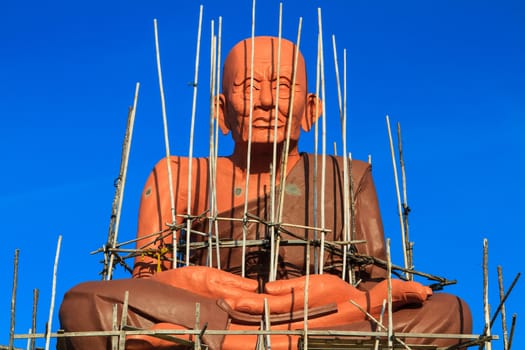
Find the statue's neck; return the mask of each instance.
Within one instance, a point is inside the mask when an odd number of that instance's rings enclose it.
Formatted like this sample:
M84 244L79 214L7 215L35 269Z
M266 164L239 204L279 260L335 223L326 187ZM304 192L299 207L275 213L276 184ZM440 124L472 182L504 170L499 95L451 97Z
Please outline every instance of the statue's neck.
M270 168L274 160L274 152L277 172L279 174L281 166L284 143L277 144L275 153L274 150L273 144L263 144L253 143L251 147L250 170L250 174L264 175L265 174L270 175ZM248 149L248 145L243 143L236 143L233 154L229 156L235 167L247 173L248 157L247 159ZM289 171L300 158L296 141L291 141L288 151L287 168Z

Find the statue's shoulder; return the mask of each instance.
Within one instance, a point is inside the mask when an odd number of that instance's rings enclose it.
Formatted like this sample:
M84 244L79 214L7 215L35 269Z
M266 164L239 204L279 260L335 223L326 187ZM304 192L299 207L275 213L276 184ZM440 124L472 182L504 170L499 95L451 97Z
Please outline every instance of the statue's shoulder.
M366 175L367 173L371 171L371 165L367 162L360 160L353 159L348 163L349 165L348 169L352 172L353 179L359 179ZM341 156L327 155L325 161L327 166L337 168L341 172L343 172L344 166L344 158ZM303 153L302 155L308 162L313 164L315 160L315 154ZM322 155L317 155L317 163L320 167L322 163Z

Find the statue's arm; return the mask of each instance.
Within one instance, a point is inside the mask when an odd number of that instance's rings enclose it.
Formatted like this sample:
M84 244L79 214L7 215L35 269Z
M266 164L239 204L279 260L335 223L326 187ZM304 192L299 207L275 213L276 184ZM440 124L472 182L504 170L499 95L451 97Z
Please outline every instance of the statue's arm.
M171 268L171 263L167 258L172 256L171 250L172 236L168 224L174 224L171 212L171 201L167 159L162 159L155 166L149 176L142 191L138 217L137 236L138 240L136 246L143 253L138 253L134 263L133 277L148 277L160 270ZM180 189L188 187L183 182L182 178L178 176L182 167L180 157L170 157L172 187L175 200L175 206L178 212L184 211L186 194ZM176 222L180 223L183 219L176 216Z

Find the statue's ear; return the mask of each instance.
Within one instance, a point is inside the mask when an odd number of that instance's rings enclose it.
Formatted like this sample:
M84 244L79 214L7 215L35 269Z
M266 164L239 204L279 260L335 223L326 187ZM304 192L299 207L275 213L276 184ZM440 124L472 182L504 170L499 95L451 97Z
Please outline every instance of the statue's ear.
M301 125L303 130L307 132L311 130L312 126L322 114L322 101L315 94L311 93L307 95L306 104L304 115Z
M218 120L219 126L223 134L226 135L230 130L230 126L225 116L226 116L226 99L224 95L223 94L219 94L218 98L214 98L214 104L216 117Z

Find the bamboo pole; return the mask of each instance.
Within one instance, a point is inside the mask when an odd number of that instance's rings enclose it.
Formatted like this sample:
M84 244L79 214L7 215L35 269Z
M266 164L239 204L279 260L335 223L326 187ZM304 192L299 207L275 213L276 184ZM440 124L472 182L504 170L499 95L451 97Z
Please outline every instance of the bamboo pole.
M499 292L501 307L501 318L502 324L503 338L504 350L508 350L508 335L506 323L506 312L504 303L505 297L503 281L503 275L502 268L500 265L497 267L498 275Z
M511 350L512 346L512 344L514 333L516 323L517 315L515 312L512 317L510 335L509 334L508 350Z
M391 262L390 241L389 237L386 242L387 267L387 297L388 319L388 331L387 329L388 337L388 349L393 349L393 326L392 303L392 267Z
M403 223L405 235L404 237L405 241L405 245L407 252L407 265L409 269L414 269L413 256L413 242L410 241L409 234L409 222L408 220L410 209L408 205L407 192L407 184L406 177L405 164L403 154L401 128L399 121L397 124L398 148L399 159L402 177L403 205ZM407 278L410 280L413 280L413 274L407 274Z
M203 5L200 5L198 28L195 63L193 86L193 93L192 110L190 132L188 163L188 181L187 204L187 212L188 218L191 214L192 202L192 182L193 174L192 170L193 162L193 152L194 132L196 109L198 85L198 78L200 54L200 50L202 26ZM186 221L186 246L185 261L187 267L190 263L190 254L191 232L191 227L192 223L190 217Z
M253 105L254 69L253 65L254 61L254 53L255 23L255 16L256 0L252 0L252 12L251 35L251 46L250 69L250 87L249 110L250 108L248 127L248 139L247 150L246 171L245 188L244 199L243 222L242 243L243 241L242 249L241 276L245 277L246 247L247 232L246 217L248 209L249 189L249 184L251 160L252 132L253 110Z
M390 125L389 117L390 116L386 115L386 120L389 139L394 176L396 190L398 209L398 214L400 222L402 239L402 246L404 262L404 267L409 270L410 266L408 264L407 256L406 239L405 231L404 227L402 210L398 176L397 171L397 167L394 154L394 149L391 130ZM409 278L410 274L406 273L407 278Z
M216 111L215 115L218 119L219 111L219 99L221 71L221 60L222 26L222 17L219 16L218 21L217 51L217 55L216 72L215 70L216 76L215 82L216 86L215 90L216 94L215 101ZM218 214L218 207L216 187L216 180L217 168L218 154L219 124L217 120L215 124L214 151L215 153L213 159L214 168L213 169L213 179L215 186L214 198L213 198L215 210L214 217L216 218ZM219 242L220 242L218 223L216 219L214 222L216 237L216 246L217 268L221 269Z
M270 240L270 263L269 280L273 282L276 278L276 271L275 267L278 261L279 252L275 248L275 236L276 202L276 184L277 162L277 142L278 122L279 110L280 84L281 57L282 39L282 2L280 2L279 7L278 39L277 60L277 67L276 71L277 77L277 84L275 100L274 121L273 151L271 169L270 199L271 201L270 209L271 213Z
M34 334L36 333L36 331L37 309L39 296L39 289L34 289L33 292L33 305L32 318L32 322L31 333ZM33 350L35 349L35 340L36 339L32 338L30 344L30 349Z
M293 111L295 96L295 89L297 77L297 68L299 59L301 37L302 25L302 16L299 20L296 45L295 49L293 62L296 62L293 66L291 89L290 98L290 102L288 111L287 126L287 132L281 159L280 184L278 207L279 211L277 219L279 223L281 222L284 208L284 199L286 184L286 176L288 161L291 132L293 116ZM277 253L274 267L276 272L278 261L278 255ZM276 252L279 249L277 245Z
M270 311L269 307L268 300L267 298L264 298L264 319L265 329L266 331L270 331L271 327L270 315ZM271 349L271 338L269 333L267 336L266 334L266 349Z
M195 330L200 331L200 304L198 301L195 305ZM200 335L195 335L194 342L194 349L196 350L200 350L201 348Z
M319 273L323 275L324 265L324 252L325 226L326 228L325 219L325 196L326 174L326 103L324 65L323 43L322 24L322 19L321 8L318 8L318 28L319 32L318 41L318 55L320 55L321 81L321 98L323 102L322 105L322 143L321 176L321 227L323 231L322 233L321 240L320 267Z
M314 170L313 181L313 226L316 227L318 226L318 159L319 127L319 123L317 118L314 124L314 161L313 166ZM319 114L319 107L320 73L320 56L318 53L317 57L316 68L316 96L315 113L316 119ZM319 258L319 248L316 247L314 251L314 269L318 274L320 269ZM319 238L318 235L318 231L314 229L314 241L317 242ZM318 40L318 47L319 45L319 38Z
M209 131L209 146L208 169L208 185L210 189L209 198L210 214L210 218L208 222L208 246L207 267L213 267L213 231L215 220L215 200L214 202L216 187L216 182L214 178L215 160L214 156L215 154L214 146L215 142L214 138L215 112L215 105L214 107L215 95L219 93L215 91L215 76L216 78L215 70L217 69L216 64L216 38L214 30L214 20L211 20L210 57L210 102Z
M124 294L124 298L123 303L121 317L119 330L124 330L127 324L128 312L129 292L127 289ZM120 337L119 338L118 349L121 350L125 350L126 344L126 338L125 333L121 333Z
M10 325L9 346L9 350L13 350L14 346L15 321L16 303L16 296L18 280L18 276L19 254L19 249L16 249L14 256L14 263L13 282L11 302L10 319Z
M156 53L156 58L160 93L162 113L164 137L166 154L166 160L168 177L170 209L172 225L176 223L176 215L175 200L173 186L173 178L172 173L171 160L168 132L168 127L166 107L164 93L160 57L160 52L158 36L157 20L154 18L154 29ZM177 234L176 230L172 230L173 254L173 261L172 268L177 269L177 253L178 249L177 244Z
M114 331L118 331L118 308L117 304L113 304L112 307L112 330ZM111 337L111 344L112 350L119 350L119 339L122 334L117 335Z
M57 245L54 266L53 270L52 289L50 307L48 320L47 324L46 335L46 340L45 349L48 350L50 343L50 337L52 326L52 321L55 301L56 287L57 274L58 264L61 246L62 237L63 236L59 235Z
M308 348L308 320L309 314L308 316L309 304L309 294L310 272L310 241L307 241L306 260L306 275L305 279L304 298L304 318L303 322L304 338L304 349L307 350Z
M487 350L491 350L491 338L490 315L490 308L488 296L488 240L484 238L483 243L483 300L484 310L485 330L484 335L488 338L485 342L485 346Z
M118 181L117 180L115 197L110 224L110 229L108 242L111 248L115 248L117 242L124 195L127 173L129 156L131 147L136 110L137 106L140 83L136 83L133 105L129 112L125 136L122 149L121 164ZM114 254L110 254L108 267L104 269L104 274L103 278L111 281L115 256Z
M512 291L522 273L518 273L511 284L508 290L503 296L492 318L491 317L490 326L492 327L500 311L503 311L504 304L506 300Z
M386 303L387 303L386 299L383 299L382 307L378 323L384 328L385 328L383 324L383 319L386 308ZM374 350L378 350L379 348L380 338L378 337L376 337L374 341Z
M341 91L341 86L338 61L337 56L336 42L335 35L332 35L332 41L335 71L337 91L339 110L342 134L343 170L343 240L349 240L349 218L348 214L349 204L349 195L348 191L349 187L348 182L347 150L346 147L346 106L343 106L343 99ZM343 258L342 279L346 281L347 263L347 254L348 248L346 245L342 247L343 251ZM345 97L345 105L346 103L346 95ZM346 73L346 66L345 68L345 75ZM353 280L349 282L352 284ZM346 86L345 88L345 94L346 92ZM349 274L350 279L351 274Z

